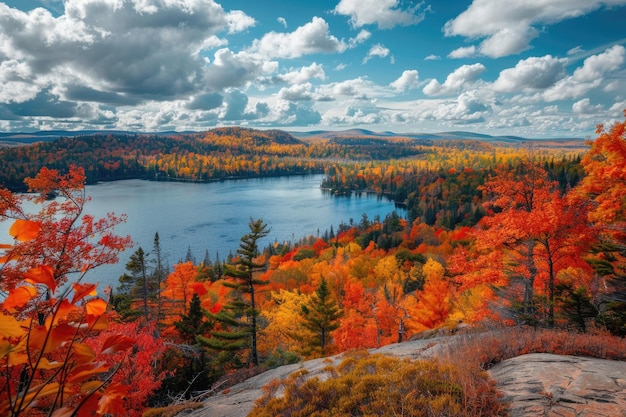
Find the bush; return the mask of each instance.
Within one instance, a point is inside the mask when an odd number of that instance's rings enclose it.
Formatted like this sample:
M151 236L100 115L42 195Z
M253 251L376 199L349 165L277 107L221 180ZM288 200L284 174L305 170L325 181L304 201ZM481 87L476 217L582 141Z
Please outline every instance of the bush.
M273 382L266 387L264 396L258 400L249 417L285 416L294 417L392 416L430 417L441 416L459 417L504 415L495 389L485 373L480 371L471 372L435 361L413 361L378 355L371 355L366 352L350 353L337 367L327 367L325 378L314 377L310 379L306 371L296 372L286 380ZM469 392L460 381L473 380Z

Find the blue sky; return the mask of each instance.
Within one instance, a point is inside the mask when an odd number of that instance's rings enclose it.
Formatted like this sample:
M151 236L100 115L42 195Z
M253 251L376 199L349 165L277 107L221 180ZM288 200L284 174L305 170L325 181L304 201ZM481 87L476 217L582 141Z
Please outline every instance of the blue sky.
M626 102L626 0L471 0L463 1L335 0L331 1L235 0L11 0L0 3L0 131L118 129L138 131L201 130L227 125L294 130L339 130L355 128L402 133L464 130L480 133L534 137L593 137L596 124L622 120Z

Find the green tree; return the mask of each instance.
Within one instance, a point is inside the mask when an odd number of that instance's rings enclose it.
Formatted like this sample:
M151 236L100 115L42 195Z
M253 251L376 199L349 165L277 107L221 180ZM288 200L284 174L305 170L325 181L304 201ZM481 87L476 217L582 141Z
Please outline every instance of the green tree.
M148 304L150 292L149 289L150 286L145 253L140 246L131 256L126 265L126 269L129 273L124 273L119 279L121 285L118 288L118 293L113 298L113 304L117 312L123 317L129 319L137 319L142 313L148 322L149 316ZM135 304L141 301L142 308L138 309Z
M207 333L211 328L213 324L206 316L201 306L201 301L198 294L194 293L190 302L187 314L181 315L180 320L174 323L185 345L179 346L185 357L186 366L182 369L177 370L175 379L177 385L188 384L188 386L184 389L188 392L205 387L209 384L212 373L210 368L207 367L206 353L204 345L198 341L198 337Z
M323 277L321 283L308 304L302 305L302 310L303 324L306 329L312 332L313 336L313 344L320 347L322 355L325 353L325 348L330 342L330 332L339 328L339 319L342 313L338 306L336 301L332 298L331 293L326 280Z
M227 264L224 269L224 285L233 289L233 299L219 312L212 316L225 328L211 333L212 338L204 338L200 339L203 343L216 350L235 352L249 345L250 349L250 357L249 362L256 367L259 363L257 349L258 319L259 313L256 304L256 295L257 287L268 284L268 282L255 278L257 274L265 268L265 263L257 260L259 256L258 241L269 234L268 226L260 219L255 220L251 219L249 223L250 232L243 236L240 241L240 246L237 250L237 255L233 260L231 264Z
M157 315L156 319L159 320L163 318L161 292L167 276L167 269L164 265L163 260L163 255L160 243L159 232L155 232L153 243L153 249L154 261L153 259L154 269L152 275L152 287L151 292L155 295L157 303Z

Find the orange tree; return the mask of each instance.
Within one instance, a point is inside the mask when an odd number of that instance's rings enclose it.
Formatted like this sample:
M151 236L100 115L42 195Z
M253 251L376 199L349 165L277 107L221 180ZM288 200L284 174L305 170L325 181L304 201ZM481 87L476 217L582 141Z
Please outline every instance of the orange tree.
M611 331L622 336L626 335L626 300L624 296L626 288L626 121L607 126L599 125L596 132L599 136L591 143L591 148L581 162L587 174L579 188L581 196L592 200L593 207L589 214L589 220L600 228L600 244L594 248L596 255L591 259L591 263L599 274L606 279L606 287L610 290L603 310L602 319Z
M13 221L9 231L15 242L2 245L3 254L0 258L0 290L2 294L0 305L0 415L12 416L27 415L50 415L56 417L98 415L123 415L124 411L119 400L127 395L127 387L111 380L119 365L109 364L101 358L130 349L135 341L121 333L110 333L95 350L86 341L107 327L107 303L96 295L96 285L79 283L86 272L101 264L116 262L118 253L130 245L130 239L112 234L113 227L123 220L112 215L98 221L83 212L85 202L84 175L82 169L72 168L65 176L54 170L44 169L36 176L25 181L35 196L19 196L0 188L0 219ZM30 215L23 207L26 199L42 207L39 212Z

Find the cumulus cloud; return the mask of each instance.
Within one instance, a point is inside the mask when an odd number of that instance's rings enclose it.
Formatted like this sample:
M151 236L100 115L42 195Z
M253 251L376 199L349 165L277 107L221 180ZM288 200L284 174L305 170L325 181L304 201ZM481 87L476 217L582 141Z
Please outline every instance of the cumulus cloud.
M212 93L199 94L194 97L188 104L187 102L186 108L192 110L211 110L217 108L221 106L223 102L223 97L219 93L211 92Z
M572 75L561 79L550 88L543 92L543 98L548 102L567 99L577 99L592 89L599 87L604 81L605 76L610 73L617 70L623 66L626 53L626 49L620 45L615 45L602 53L588 57L584 60L583 65L577 68Z
M288 33L269 32L260 39L255 40L249 52L255 53L267 58L297 58L304 55L320 53L339 53L343 52L348 48L348 44L331 35L328 23L322 18L318 17L314 17L311 22L297 28L294 32Z
M584 15L607 5L626 5L626 0L571 0L567 1L557 0L548 0L505 2L500 0L474 0L470 6L458 16L445 24L444 29L446 36L460 35L472 39L483 39L479 47L479 52L484 55L496 58L519 53L530 48L530 42L540 34L536 26L555 23Z
M476 64L464 65L458 68L448 76L443 84L439 83L436 79L431 80L424 88L423 91L426 95L432 96L447 95L461 91L464 85L477 79L479 75L487 69L483 64L477 63Z
M273 108L274 114L274 123L286 126L310 126L319 124L321 120L321 116L319 112L306 105L294 103L294 102L284 100L280 100Z
M407 26L417 24L423 20L425 11L421 11L422 2L413 7L401 8L398 0L341 0L334 9L335 14L345 15L350 17L350 22L353 27L361 27L365 25L376 24L381 29L390 29L396 26Z
M447 57L457 59L468 58L474 56L477 54L477 49L475 46L471 45L472 46L462 47L458 48L449 53Z
M283 27L287 28L287 22L285 18L283 17L278 17L277 20L282 26L283 24Z
M326 76L323 66L314 62L308 66L304 66L298 69L291 69L287 72L282 74L277 75L276 78L278 81L283 82L290 84L300 84L315 78L321 80L325 80Z
M363 60L363 64L367 63L369 60L375 57L382 58L386 57L389 55L390 51L389 49L380 44L377 44L372 46Z
M313 99L313 95L311 91L312 87L311 83L305 83L282 88L278 93L278 98L283 100L296 101L309 101Z
M358 77L358 78L346 80L339 82L332 83L327 85L320 86L319 90L322 95L335 97L340 96L349 97L359 99L367 99L371 97L383 95L382 88L370 81L362 77Z
M527 59L519 61L514 68L509 68L500 72L499 76L493 84L494 90L500 92L508 92L545 89L554 85L557 81L565 76L565 65L568 60L552 57L550 54L542 57L531 57Z
M240 87L253 80L258 76L265 74L274 72L277 68L277 63L273 62L262 61L251 55L244 52L235 53L225 47L215 52L212 64L206 68L204 76L205 86L214 91L232 87Z
M207 46L219 43L216 35L221 32L231 33L247 29L255 21L240 11L225 12L215 1L183 0L175 2L167 0L129 0L122 2L115 0L66 0L64 13L56 17L42 7L25 12L0 4L0 29L3 39L0 43L0 57L12 57L14 67L11 76L15 79L18 72L23 82L30 85L17 100L32 100L35 94L54 86L58 94L68 94L68 98L111 104L130 103L146 100L169 100L185 97L202 89L206 80L207 62L199 55ZM0 97L4 97L16 84L0 85Z
M417 87L419 79L418 70L405 70L400 77L388 85L391 87L391 88L399 92L406 91Z
M601 105L592 105L589 98L585 98L576 102L572 105L572 109L575 113L580 114L594 114L598 113L604 109Z
M267 106L258 105L253 108L248 108L248 99L247 95L237 89L230 89L224 93L224 104L222 113L220 115L220 120L228 121L247 120L253 120L258 119L267 115Z

